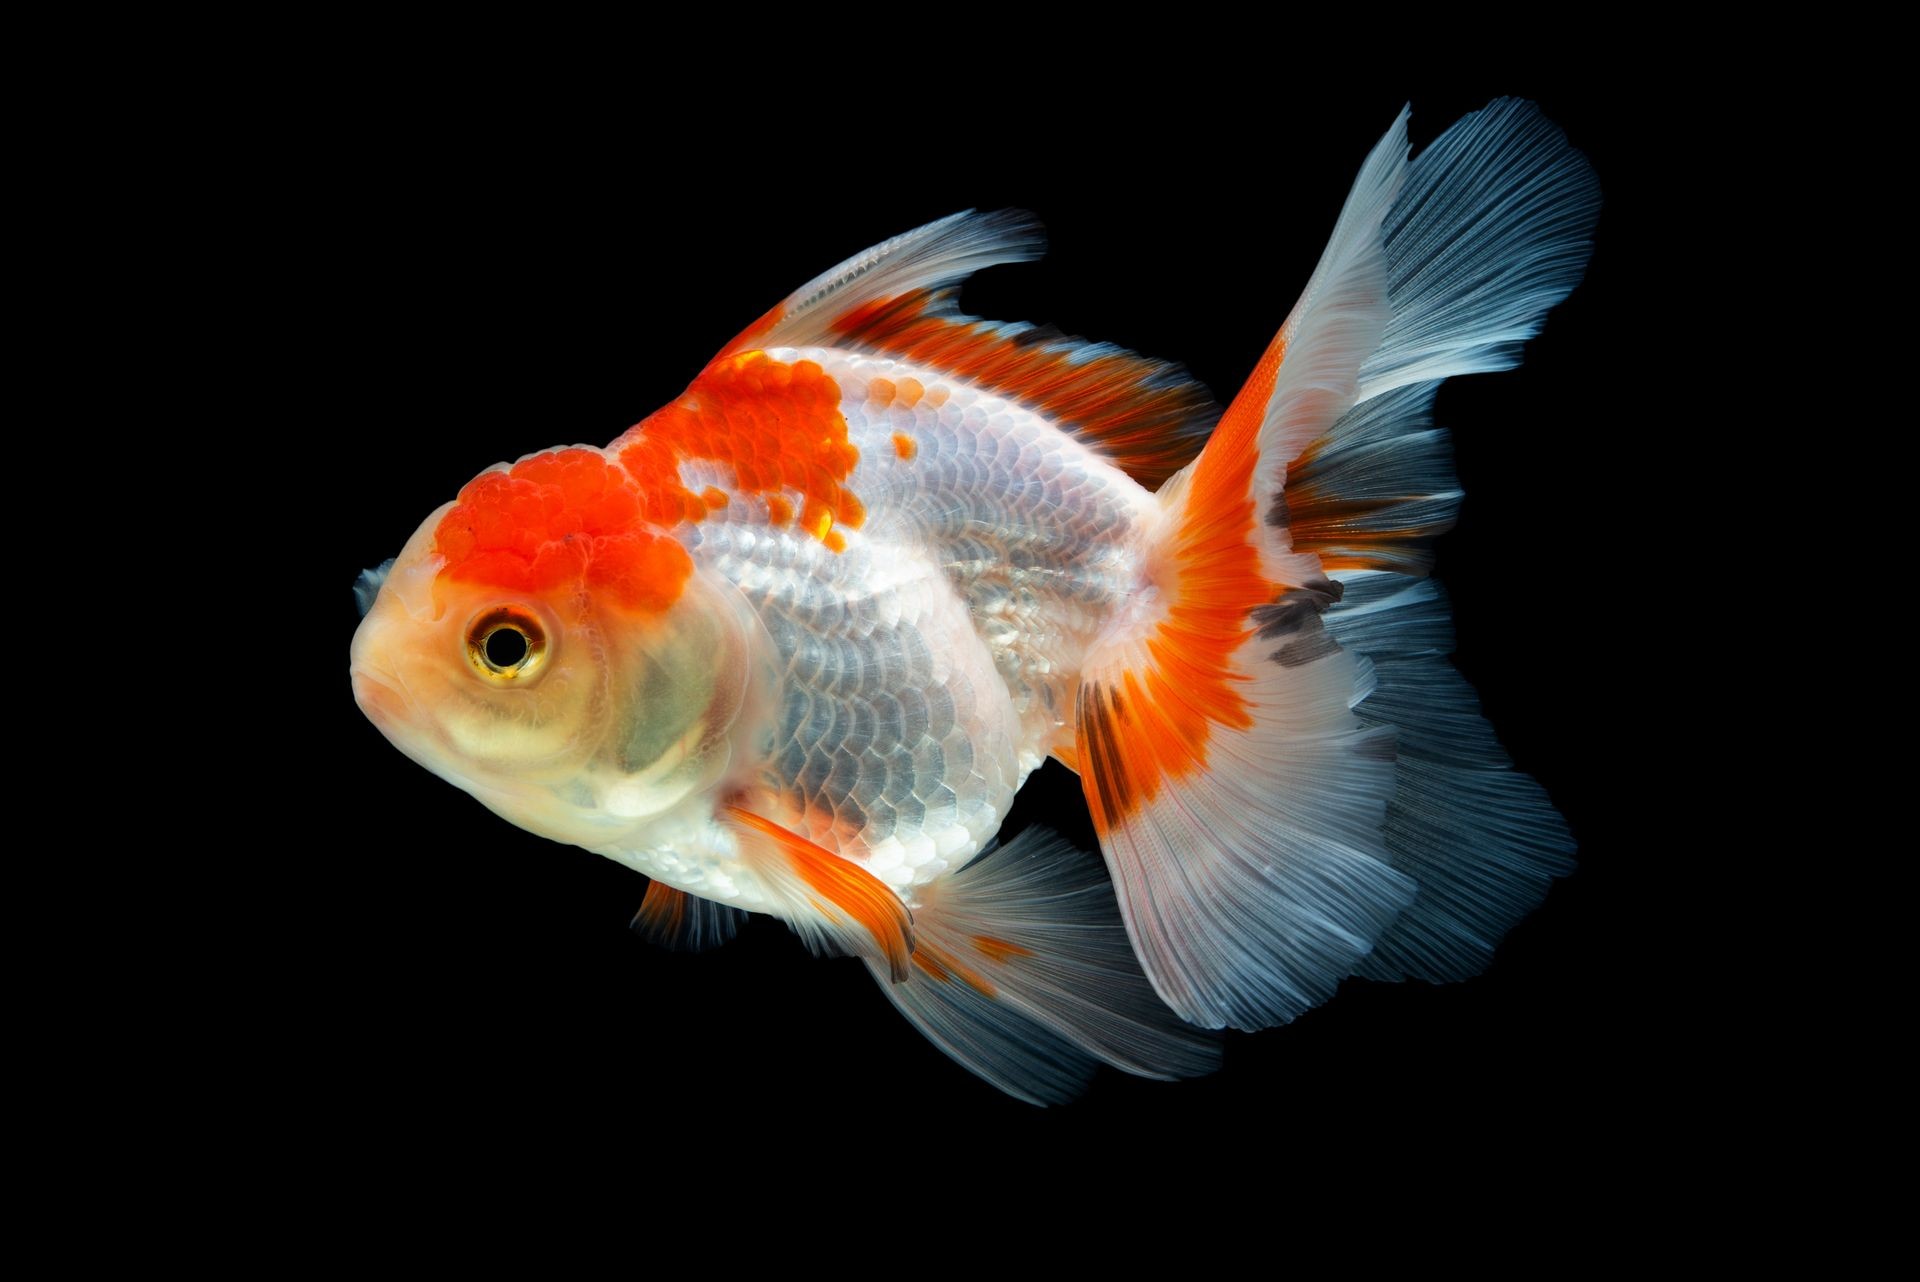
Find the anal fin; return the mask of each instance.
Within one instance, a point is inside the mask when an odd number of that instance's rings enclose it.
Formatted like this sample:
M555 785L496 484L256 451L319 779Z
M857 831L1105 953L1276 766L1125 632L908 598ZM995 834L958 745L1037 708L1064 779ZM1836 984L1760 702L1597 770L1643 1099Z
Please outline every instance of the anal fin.
M1169 1079L1202 1075L1218 1067L1219 1039L1183 1023L1158 999L1135 958L1099 860L1051 834L1030 830L925 889L916 913L912 969L905 982L893 983L873 960L868 962L896 1007L950 1058L1004 1091L1037 1106L1064 1102L1079 1094L1101 1061L1142 1077Z

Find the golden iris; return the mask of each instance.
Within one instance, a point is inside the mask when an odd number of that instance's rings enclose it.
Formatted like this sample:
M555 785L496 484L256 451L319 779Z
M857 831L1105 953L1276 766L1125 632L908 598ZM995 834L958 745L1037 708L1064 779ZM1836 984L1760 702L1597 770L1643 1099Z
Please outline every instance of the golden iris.
M500 606L477 615L467 629L466 650L470 663L482 676L499 681L524 680L540 668L548 648L546 634L539 620L522 607Z

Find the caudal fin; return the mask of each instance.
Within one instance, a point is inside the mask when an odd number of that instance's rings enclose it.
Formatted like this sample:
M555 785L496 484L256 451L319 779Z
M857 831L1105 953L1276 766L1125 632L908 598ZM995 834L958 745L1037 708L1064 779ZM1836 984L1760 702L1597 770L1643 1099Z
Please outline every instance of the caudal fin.
M1106 636L1086 663L1078 705L1078 759L1129 932L1155 990L1188 1021L1259 1028L1294 1018L1351 974L1461 976L1567 866L1565 830L1536 785L1511 771L1464 685L1445 662L1445 616L1431 591L1401 599L1365 573L1413 581L1457 503L1444 440L1424 419L1436 379L1513 364L1519 344L1579 277L1597 204L1590 167L1529 104L1501 102L1458 123L1409 167L1404 113L1369 157L1308 287L1197 461L1160 491L1166 517L1150 569L1159 601Z

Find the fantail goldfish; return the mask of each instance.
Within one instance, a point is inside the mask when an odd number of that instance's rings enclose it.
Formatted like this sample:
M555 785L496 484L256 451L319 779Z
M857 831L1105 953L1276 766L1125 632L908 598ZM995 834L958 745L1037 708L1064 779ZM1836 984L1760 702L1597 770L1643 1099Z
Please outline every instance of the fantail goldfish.
M1280 1024L1324 1000L1345 977L1454 979L1479 972L1504 934L1572 864L1568 831L1540 787L1513 769L1450 662L1446 602L1424 574L1461 497L1430 405L1447 376L1506 368L1584 271L1600 198L1590 165L1531 104L1505 100L1464 118L1410 162L1405 112L1368 157L1313 276L1243 388L1224 411L1176 366L1029 325L979 321L956 309L957 286L976 269L1038 257L1041 229L1025 213L957 214L881 244L807 283L725 346L681 396L607 445L554 448L484 472L426 520L396 559L366 576L351 669L358 704L402 751L520 827L609 856L651 878L639 921L656 939L693 947L725 941L750 911L778 916L818 949L862 956L896 1006L949 1056L1007 1092L1040 1104L1071 1098L1100 1061L1146 1077L1191 1077L1217 1063L1215 1029ZM1080 774L1105 862L1031 830L995 849L995 834L1026 777L1050 755Z

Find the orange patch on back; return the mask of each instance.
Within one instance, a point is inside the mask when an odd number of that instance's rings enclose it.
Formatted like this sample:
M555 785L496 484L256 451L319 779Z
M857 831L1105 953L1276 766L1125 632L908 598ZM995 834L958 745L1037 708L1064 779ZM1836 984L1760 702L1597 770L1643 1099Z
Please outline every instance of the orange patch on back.
M795 514L787 493L800 495L802 527L837 552L846 547L834 524L858 528L865 509L845 483L859 460L840 409L840 388L814 361L787 364L752 351L716 360L679 399L624 434L604 452L578 448L549 451L469 482L435 532L435 548L447 561L441 573L452 580L481 582L512 591L544 593L582 582L597 596L638 610L664 610L677 600L693 567L684 547L665 531L683 522L697 522L729 504L729 495L714 485L693 492L679 478L685 460L708 460L731 465L742 492L765 497L772 523L784 526Z
M679 481L679 466L686 460L709 460L732 467L740 493L765 497L774 524L785 524L793 512L786 493L800 495L802 529L823 540L836 523L858 528L864 520L865 508L846 483L858 462L858 449L849 442L839 386L815 361L779 362L757 350L716 359L677 401L645 419L608 447L637 481L646 518L664 527L704 516L708 505Z
M1245 730L1254 723L1238 687L1247 679L1230 662L1251 631L1250 611L1272 600L1276 587L1261 575L1252 488L1260 429L1285 351L1284 339L1276 337L1220 422L1192 474L1170 556L1167 613L1146 641L1148 660L1143 669L1082 686L1075 751L1093 785L1086 790L1096 830L1103 836L1117 823L1156 797L1164 779L1184 777L1205 768L1214 726Z
M865 929L888 964L895 983L908 978L910 917L900 899L883 883L855 863L845 860L778 824L735 805L725 806L727 815L744 826L771 839L796 874L826 901L821 907L835 909Z
M539 454L503 471L486 472L463 488L456 503L435 529L435 550L446 559L441 574L454 581L478 582L513 591L542 594L583 580L596 595L636 610L662 611L677 600L693 568L690 557L677 541L650 528L642 518L643 499L626 472L592 449L573 448Z
M913 438L903 433L894 433L891 438L897 455L901 460L910 460L914 458L917 452L917 445Z
M902 356L922 365L971 380L1026 404L1098 441L1126 471L1147 486L1156 485L1191 460L1200 447L1201 434L1180 430L1211 418L1214 406L1204 389L1167 364L1119 350L1088 356L1089 343L1030 327L1014 330L968 317L930 313L929 308L945 303L943 296L916 293L873 301L833 321L833 330L854 346ZM947 399L945 388L930 394L917 380L900 379L893 386L893 399L911 408L925 394L933 407Z

